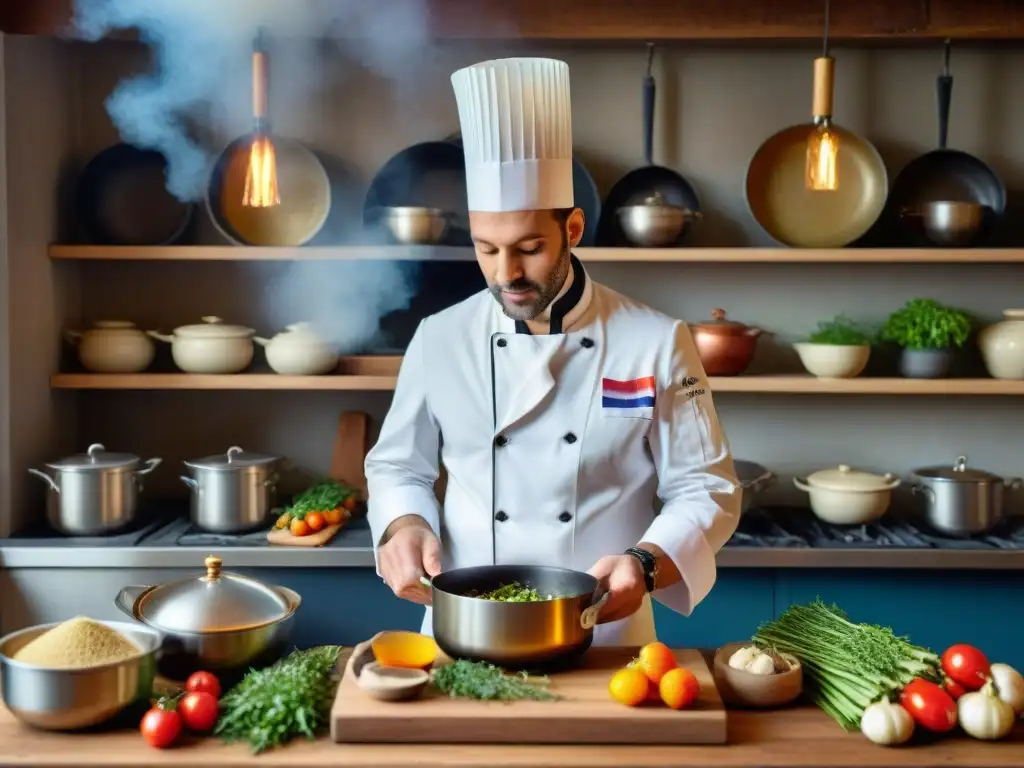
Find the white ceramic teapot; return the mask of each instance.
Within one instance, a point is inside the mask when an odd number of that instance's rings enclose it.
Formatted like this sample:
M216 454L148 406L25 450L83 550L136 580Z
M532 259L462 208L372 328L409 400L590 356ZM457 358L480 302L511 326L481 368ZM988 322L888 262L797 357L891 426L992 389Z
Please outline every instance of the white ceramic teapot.
M336 369L339 359L337 354L328 343L316 334L310 323L301 322L287 326L286 330L269 339L257 337L253 340L265 348L268 364L276 373L288 375L321 375L330 373Z

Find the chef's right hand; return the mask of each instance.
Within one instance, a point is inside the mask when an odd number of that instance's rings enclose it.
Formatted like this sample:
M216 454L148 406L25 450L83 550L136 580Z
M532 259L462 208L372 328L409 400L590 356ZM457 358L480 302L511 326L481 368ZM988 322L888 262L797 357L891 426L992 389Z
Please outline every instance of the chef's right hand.
M382 578L397 596L420 604L429 605L431 601L431 592L420 580L426 574L430 579L441 572L441 551L440 542L423 518L416 517L412 520L400 519L394 523L405 523L397 526L378 550L378 565Z

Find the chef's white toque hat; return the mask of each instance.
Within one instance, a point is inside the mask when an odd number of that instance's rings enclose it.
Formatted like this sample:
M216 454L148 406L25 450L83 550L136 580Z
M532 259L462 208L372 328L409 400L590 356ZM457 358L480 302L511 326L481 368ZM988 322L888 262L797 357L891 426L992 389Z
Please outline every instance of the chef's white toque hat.
M572 169L572 142L569 68L565 62L543 58L511 58L484 62L456 71L452 77L459 115L465 156L468 207L470 211L493 212L570 208L574 206Z

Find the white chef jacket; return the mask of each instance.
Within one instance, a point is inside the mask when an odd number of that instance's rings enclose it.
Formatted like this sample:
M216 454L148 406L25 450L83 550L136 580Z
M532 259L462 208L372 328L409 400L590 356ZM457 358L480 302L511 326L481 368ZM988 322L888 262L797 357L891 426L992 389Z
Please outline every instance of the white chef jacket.
M737 528L741 495L727 441L719 425L707 380L686 325L591 281L574 256L572 284L551 310L551 334L531 335L525 324L508 318L487 290L421 321L406 351L390 410L365 463L368 492L368 517L375 547L392 521L409 513L421 516L441 539L443 570L489 564L541 564L587 571L603 556L618 554L642 541L659 546L683 575L680 583L654 591L654 598L685 616L709 593L716 576L715 555ZM656 639L650 600L630 618L597 626L594 645L639 645ZM434 493L440 458L449 475L442 510ZM421 631L431 634L431 616L428 608ZM655 495L664 505L655 516Z

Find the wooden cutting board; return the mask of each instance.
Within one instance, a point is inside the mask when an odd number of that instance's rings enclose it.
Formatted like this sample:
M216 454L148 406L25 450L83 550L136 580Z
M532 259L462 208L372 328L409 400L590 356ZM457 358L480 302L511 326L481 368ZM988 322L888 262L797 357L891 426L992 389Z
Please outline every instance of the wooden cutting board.
M344 527L344 523L326 526L319 531L303 536L294 536L287 528L278 530L274 528L267 532L267 539L270 544L288 546L311 547L318 547L326 544Z
M347 668L339 687L331 714L331 732L333 740L340 743L452 743L619 744L726 744L726 711L704 659L697 650L681 649L675 651L679 664L693 670L701 686L700 698L688 709L676 711L660 706L625 707L609 698L608 684L612 674L636 656L636 648L602 648L588 650L579 668L551 675L549 689L564 698L554 701L485 702L449 698L429 688L423 698L406 702L380 702L361 690Z

